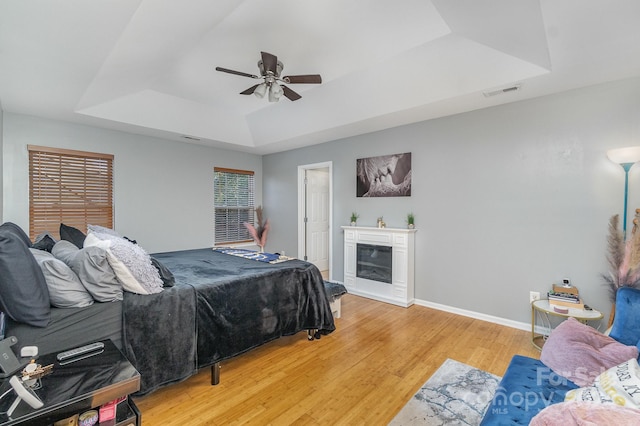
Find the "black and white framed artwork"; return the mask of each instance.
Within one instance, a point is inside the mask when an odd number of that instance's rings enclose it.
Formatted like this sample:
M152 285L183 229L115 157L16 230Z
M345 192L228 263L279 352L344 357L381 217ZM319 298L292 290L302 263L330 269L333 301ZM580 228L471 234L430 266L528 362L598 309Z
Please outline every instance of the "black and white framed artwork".
M356 159L356 170L357 180L356 193L357 197L388 197L411 196L411 153L396 154Z

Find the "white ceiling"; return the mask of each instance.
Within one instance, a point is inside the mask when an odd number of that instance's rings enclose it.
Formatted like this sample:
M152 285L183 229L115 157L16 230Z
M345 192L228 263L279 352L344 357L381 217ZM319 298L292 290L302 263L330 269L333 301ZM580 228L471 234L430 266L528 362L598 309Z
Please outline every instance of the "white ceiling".
M270 153L613 80L640 75L640 0L347 0L1 0L0 5L0 103L4 111L33 115L185 141L185 135L200 139L199 143L258 153ZM276 103L238 93L255 84L257 80L215 71L216 65L257 75L261 50L274 54L284 63L283 75L322 74L322 85L289 85L303 97L294 103L284 98ZM495 90L521 83L521 90L486 98L482 92Z

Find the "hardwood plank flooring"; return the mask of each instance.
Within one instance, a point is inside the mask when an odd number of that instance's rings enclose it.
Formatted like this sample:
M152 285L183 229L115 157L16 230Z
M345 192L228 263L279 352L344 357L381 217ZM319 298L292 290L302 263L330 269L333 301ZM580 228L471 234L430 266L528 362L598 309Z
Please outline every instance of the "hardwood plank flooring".
M386 425L448 357L501 376L515 353L539 358L539 352L533 348L528 332L419 306L404 308L351 295L342 297L342 318L336 319L336 332L314 341L308 341L304 332L277 340L235 358L222 363L220 385L210 386L210 369L206 368L186 381L163 388L147 396L133 399L142 412L143 426L256 424L261 425Z

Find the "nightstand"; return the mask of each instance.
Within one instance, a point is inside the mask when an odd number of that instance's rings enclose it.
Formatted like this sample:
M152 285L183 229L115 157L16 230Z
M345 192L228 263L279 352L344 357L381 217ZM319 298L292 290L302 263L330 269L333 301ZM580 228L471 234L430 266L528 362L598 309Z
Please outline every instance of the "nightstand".
M599 321L603 318L603 314L595 309L591 310L568 308L568 313L564 313L556 312L547 299L543 299L532 302L531 307L531 327L532 343L538 350L542 350L544 343L552 330L551 316L555 317L566 318L572 317L585 324L591 321ZM537 319L541 319L542 325L537 325Z
M56 357L58 352L40 356L36 361L43 366L53 364L53 372L41 378L41 388L33 390L44 404L40 409L34 409L22 400L11 418L6 416L7 407L16 396L8 394L0 403L0 426L17 425L49 425L55 422L92 409L97 409L102 405L118 398L138 391L140 387L140 374L113 343L109 340L104 340L104 352L61 366ZM114 425L141 425L139 412L129 397L118 406L118 421L113 421ZM9 379L0 381L0 392L8 388Z

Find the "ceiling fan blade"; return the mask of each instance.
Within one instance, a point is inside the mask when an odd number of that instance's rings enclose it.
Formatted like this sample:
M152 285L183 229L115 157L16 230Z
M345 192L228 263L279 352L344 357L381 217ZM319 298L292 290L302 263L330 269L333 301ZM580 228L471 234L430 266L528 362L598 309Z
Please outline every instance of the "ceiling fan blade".
M261 52L262 57L262 61L265 73L269 71L270 71L274 74L272 75L277 75L277 56L271 54L266 52Z
M300 75L286 76L281 79L290 84L322 84L322 77L318 74L314 74L312 75Z
M301 95L300 95L286 86L282 85L281 85L283 92L284 96L286 96L289 100L294 101L295 101L301 98Z
M260 84L257 84L241 92L240 93L240 94L245 95L249 95L253 94L255 90L259 85Z
M218 71L232 74L247 77L256 79L260 77L247 73L242 72L224 68L220 67L215 67L216 71Z

